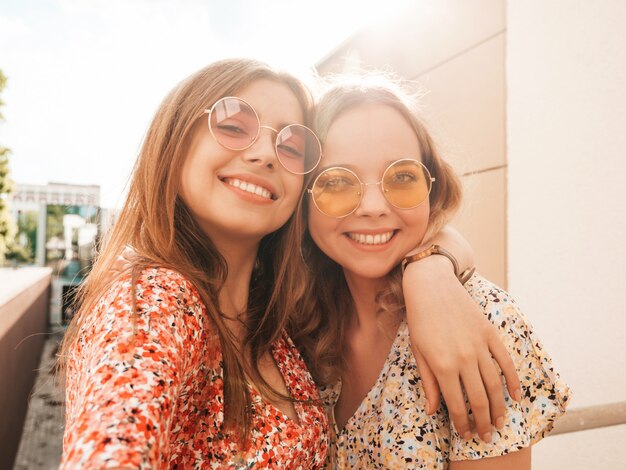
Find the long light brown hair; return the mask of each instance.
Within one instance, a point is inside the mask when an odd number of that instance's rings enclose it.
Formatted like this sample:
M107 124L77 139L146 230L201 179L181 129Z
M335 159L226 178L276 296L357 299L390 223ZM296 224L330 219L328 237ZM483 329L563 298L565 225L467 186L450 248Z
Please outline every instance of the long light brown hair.
M260 386L262 392L275 393L261 377L258 367L258 359L280 335L305 288L302 275L299 239L302 228L299 214L293 214L285 225L262 239L258 250L256 267L251 280L244 343L251 348L251 365L242 359L241 346L232 336L219 309L218 295L227 277L228 266L224 258L200 228L179 196L181 172L194 130L208 108L223 96L232 96L257 79L270 79L286 85L296 96L302 108L306 125L310 126L312 98L305 86L293 76L272 69L263 63L247 59L231 59L214 63L193 74L176 86L166 97L158 108L145 137L133 171L129 192L118 219L79 294L80 309L66 332L61 351L61 365L79 334L81 325L99 300L115 280L110 273L116 258L129 244L137 254L128 268L132 273L133 284L143 269L154 266L175 270L189 280L197 290L220 336L224 368L225 425L232 427L242 437L247 437L250 423L246 373Z
M364 76L334 78L318 103L316 111L315 129L323 145L334 121L345 111L369 104L379 104L391 107L402 115L410 125L418 139L421 151L421 160L436 179L429 197L430 213L426 238L437 232L457 209L461 200L461 184L451 166L440 156L430 135L420 118L416 99L398 83L381 74ZM324 254L315 244L305 227L302 248L310 279L309 293L301 308L292 320L292 335L306 358L313 375L319 386L333 383L340 377L342 347L346 321L354 310L354 304L341 266ZM378 313L385 312L402 315L405 311L401 285L401 274L399 264L387 276L387 288L377 295ZM309 210L316 210L306 196L299 206L306 224ZM313 173L307 180L307 186L316 177Z

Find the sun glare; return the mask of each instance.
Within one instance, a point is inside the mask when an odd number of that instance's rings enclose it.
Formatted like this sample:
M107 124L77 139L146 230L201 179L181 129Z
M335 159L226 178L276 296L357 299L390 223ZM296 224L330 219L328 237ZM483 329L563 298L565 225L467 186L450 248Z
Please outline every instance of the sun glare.
M366 1L348 0L343 1L323 0L300 2L281 0L266 2L239 0L218 3L201 0L178 2L171 0L96 0L88 2L77 0L49 0L30 2L3 3L0 7L0 65L9 81L3 94L6 142L15 156L11 162L12 177L18 182L40 184L50 181L101 185L104 206L118 206L125 180L119 176L129 174L143 135L154 110L167 91L188 74L214 60L235 56L254 57L293 72L306 79L313 67L359 30L385 20L399 11L409 0ZM39 139L32 139L32 128L38 128Z

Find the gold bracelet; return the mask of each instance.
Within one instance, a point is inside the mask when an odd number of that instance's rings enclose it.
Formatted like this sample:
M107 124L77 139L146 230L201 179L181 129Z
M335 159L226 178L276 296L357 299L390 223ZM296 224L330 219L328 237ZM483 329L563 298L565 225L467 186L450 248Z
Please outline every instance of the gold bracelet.
M407 265L413 262L421 260L431 255L436 254L444 256L450 260L453 266L455 276L460 280L461 284L465 284L474 273L475 271L475 267L470 267L459 274L459 266L455 257L448 251L443 248L439 245L434 244L425 250L415 254L406 256L402 261L402 273L406 269Z

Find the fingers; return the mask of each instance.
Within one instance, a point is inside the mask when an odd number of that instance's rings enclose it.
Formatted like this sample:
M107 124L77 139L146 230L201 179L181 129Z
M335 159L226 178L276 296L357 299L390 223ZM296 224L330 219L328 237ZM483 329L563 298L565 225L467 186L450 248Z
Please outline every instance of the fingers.
M464 370L462 377L463 385L469 401L477 433L483 441L490 442L492 429L490 406L489 398L486 392L481 373L478 366L474 368Z
M486 353L479 361L479 368L485 390L488 398L491 423L497 429L502 429L504 422L506 412L506 408L504 399L503 386L499 369L490 354Z
M453 376L448 380L440 381L440 385L443 397L447 407L450 418L457 432L466 440L471 438L472 434L472 429L469 417L464 393L458 376Z
M136 254L135 250L129 245L126 245L123 250L121 256L117 256L122 258L127 262L133 258Z
M132 264L133 260L137 254L135 250L129 245L126 245L123 250L121 254L116 257L112 265L111 270L116 273L120 274L128 269Z
M120 255L115 258L115 259L112 266L111 267L110 271L115 274L120 274L128 265L128 260L121 255Z
M428 364L420 352L415 347L413 351L426 397L426 405L425 410L427 414L431 415L440 407L440 391L438 382Z
M521 400L521 388L518 374L514 363L507 349L497 336L496 336L489 346L491 354L498 364L505 378L508 391L511 397L519 403Z

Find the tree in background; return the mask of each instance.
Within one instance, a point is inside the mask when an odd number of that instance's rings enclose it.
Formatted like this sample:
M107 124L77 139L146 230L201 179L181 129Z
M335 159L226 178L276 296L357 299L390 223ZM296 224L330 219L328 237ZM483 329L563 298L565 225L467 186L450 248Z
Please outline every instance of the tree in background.
M0 144L0 264L4 263L5 258L9 252L13 250L15 245L16 226L9 212L7 204L8 196L12 189L12 183L9 177L9 158L10 150ZM0 94L6 85L6 78L0 69ZM0 98L0 122L4 120L1 109L4 104Z
M14 260L19 264L35 264L35 259L37 238L38 216L37 211L18 212L17 222L18 234L16 238L16 242L6 255L6 258Z

